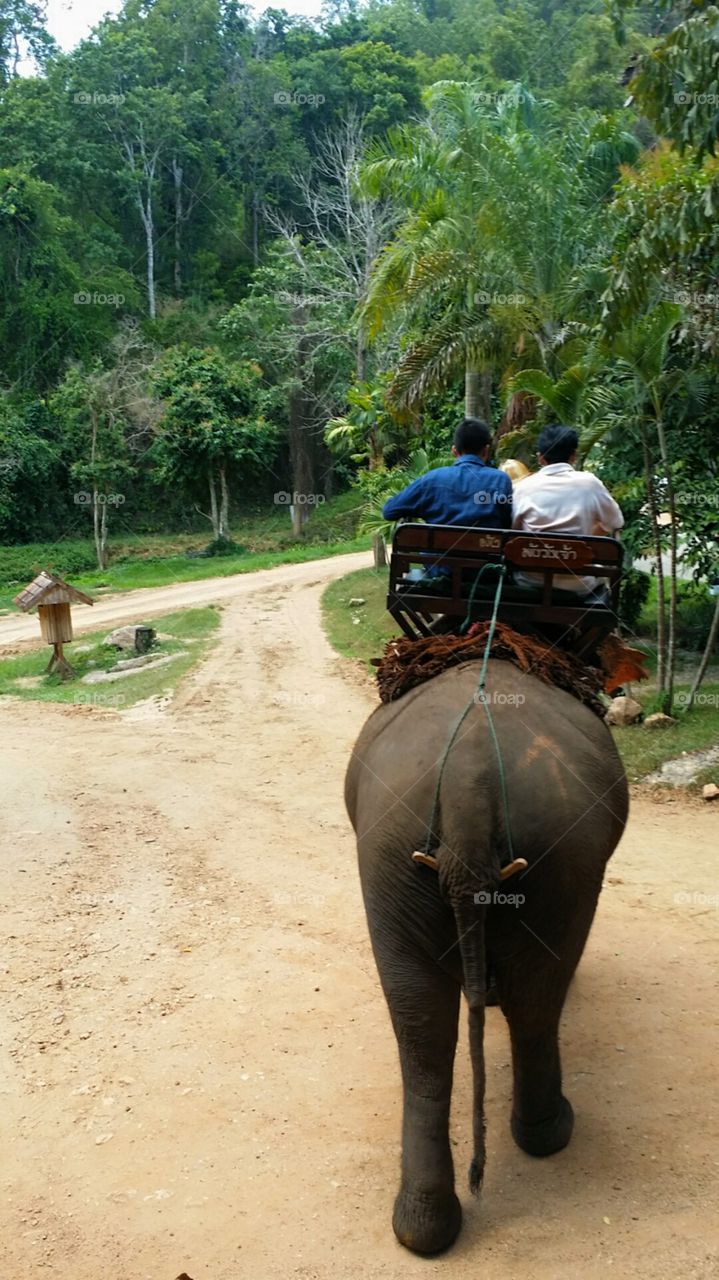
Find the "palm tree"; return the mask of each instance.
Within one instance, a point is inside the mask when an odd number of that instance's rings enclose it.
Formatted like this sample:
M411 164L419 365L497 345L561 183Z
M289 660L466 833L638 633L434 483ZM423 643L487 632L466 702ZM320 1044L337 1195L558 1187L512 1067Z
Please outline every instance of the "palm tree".
M558 373L562 348L575 331L566 322L582 271L597 254L603 239L604 205L621 161L636 155L637 142L614 125L585 114L560 123L520 85L514 85L498 103L488 105L478 85L441 81L427 92L428 117L420 124L397 130L370 152L361 177L366 191L402 204L405 218L375 266L361 313L371 336L394 323L412 334L391 386L391 396L401 405L417 404L429 390L444 389L460 373L464 373L466 414L490 416L491 381L514 367L537 363L550 374Z
M325 441L333 452L348 455L354 463L365 464L369 472L386 471L387 460L394 461L406 450L412 436L417 434L418 420L399 416L387 401L386 376L380 375L377 384L359 383L350 388L347 396L349 408L346 416L329 420L325 430ZM386 566L386 525L373 530L373 552L375 569Z
M616 336L612 343L612 352L618 362L620 371L628 372L627 397L630 416L640 432L644 457L646 486L652 524L655 533L658 604L658 659L657 682L663 710L670 714L672 709L676 651L677 581L677 515L674 484L665 428L665 405L667 386L665 366L670 337L683 315L683 308L678 304L660 302L634 325ZM657 439L670 522L669 531L669 608L667 621L657 506L657 489L650 434L652 425Z
M595 347L588 347L580 359L567 366L555 381L541 369L524 369L512 377L509 383L510 394L516 396L521 392L547 405L558 422L575 427L579 433L579 466L594 445L616 425L619 403L616 386L605 375L606 362ZM526 431L521 428L502 436L502 453L510 453L526 439Z
M511 380L511 390L528 392L549 406L559 421L580 429L580 452L583 459L594 445L616 428L634 429L640 439L644 463L644 479L655 553L658 603L657 624L657 686L662 709L671 713L676 656L677 576L677 515L673 475L665 425L667 401L687 382L682 374L668 375L666 368L669 340L684 312L681 306L662 301L632 326L616 336L602 351L597 345L589 345L583 358L553 381L542 369L523 370ZM666 503L669 514L669 608L667 612L659 508ZM517 441L510 436L505 437L506 448L512 449ZM659 466L655 454L655 441L658 450Z

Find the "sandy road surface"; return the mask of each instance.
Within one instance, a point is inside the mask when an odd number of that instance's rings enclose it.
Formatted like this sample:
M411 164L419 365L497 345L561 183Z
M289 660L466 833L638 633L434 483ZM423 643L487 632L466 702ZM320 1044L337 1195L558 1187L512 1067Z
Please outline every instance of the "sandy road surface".
M182 582L156 588L142 588L100 596L92 607L80 606L73 609L73 625L75 634L155 617L181 609L223 602L253 594L261 587L279 585L290 579L296 586L322 578L338 576L368 566L368 552L358 552L344 556L273 568L256 572ZM14 612L0 619L0 646L30 642L40 643L37 615Z
M346 755L371 702L370 690L330 652L317 620L321 583L337 569L337 561L259 575L225 608L220 645L166 711L150 714L10 702L0 706L3 767L0 1058L0 1275L3 1280L172 1280L184 1271L194 1280L400 1280L436 1276L460 1280L603 1280L607 1276L710 1280L719 1273L717 1226L716 906L697 895L716 894L717 815L709 808L635 802L629 832L611 865L593 936L569 1000L563 1034L566 1087L578 1113L575 1137L565 1153L537 1163L514 1148L508 1130L510 1076L507 1034L499 1009L489 1011L487 1029L489 1161L482 1202L465 1202L465 1230L449 1256L425 1262L396 1246L389 1224L398 1158L399 1092L394 1044L367 942L351 840L340 797ZM463 1043L458 1059L453 1129L458 1170L468 1165L470 1124L467 1053Z

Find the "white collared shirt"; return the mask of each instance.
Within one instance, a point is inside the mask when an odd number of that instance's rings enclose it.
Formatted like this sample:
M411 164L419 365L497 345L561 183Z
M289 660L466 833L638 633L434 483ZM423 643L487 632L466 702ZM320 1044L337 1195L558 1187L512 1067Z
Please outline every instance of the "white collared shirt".
M547 465L515 484L513 495L513 528L534 533L551 532L584 535L613 534L624 526L624 518L619 507L599 478L590 472L576 470L569 462ZM598 581L595 577L574 575L558 575L554 577L554 587L584 593L594 589ZM515 573L516 582L534 585L542 580L542 575Z

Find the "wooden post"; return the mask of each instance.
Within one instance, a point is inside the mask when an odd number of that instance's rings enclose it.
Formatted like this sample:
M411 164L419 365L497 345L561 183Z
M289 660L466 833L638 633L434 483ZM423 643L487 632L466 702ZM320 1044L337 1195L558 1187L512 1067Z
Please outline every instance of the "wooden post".
M55 641L53 644L53 654L46 670L48 674L58 674L62 680L69 679L74 677L75 671L69 663L64 657L62 641Z

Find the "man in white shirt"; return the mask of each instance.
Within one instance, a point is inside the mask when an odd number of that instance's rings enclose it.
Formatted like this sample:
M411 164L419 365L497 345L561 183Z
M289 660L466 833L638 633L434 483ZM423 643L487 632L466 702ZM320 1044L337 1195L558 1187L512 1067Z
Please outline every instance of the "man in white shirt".
M543 428L538 441L539 471L516 483L513 496L513 528L531 533L553 532L570 534L615 536L625 523L622 512L602 482L590 472L574 470L578 441L576 429L554 424ZM594 576L555 575L553 582L556 588L573 591L583 596L594 590L600 583ZM521 585L535 585L542 582L542 575L515 572L515 581Z

